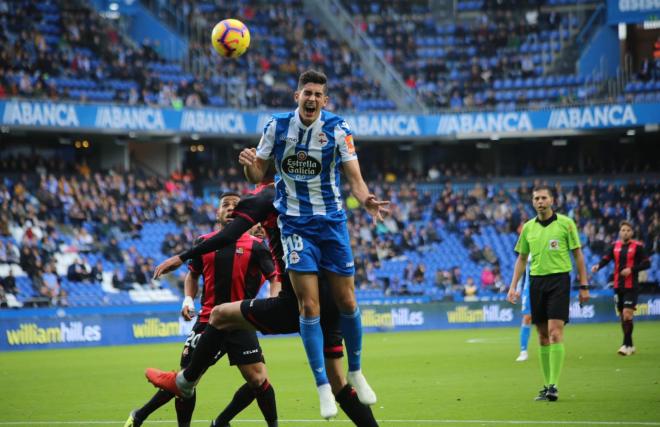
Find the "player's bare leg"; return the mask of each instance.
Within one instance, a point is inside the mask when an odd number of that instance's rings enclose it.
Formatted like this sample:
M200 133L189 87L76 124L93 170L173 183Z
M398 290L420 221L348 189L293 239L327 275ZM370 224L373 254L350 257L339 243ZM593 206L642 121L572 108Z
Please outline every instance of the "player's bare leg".
M246 330L251 331L255 330L254 326L244 318L240 308L243 301L237 301L229 303L225 303L215 306L212 311L208 322L215 328L219 330Z
M355 389L361 402L370 405L375 404L377 400L376 395L372 388L368 384L361 370L362 340L362 335L361 314L355 298L354 276L344 276L334 273L326 271L325 273L330 283L333 296L340 313L340 323L342 332L345 342L348 359L349 370L348 375L348 381Z
M336 402L330 386L326 371L323 354L323 336L320 323L320 305L319 300L318 277L316 273L306 273L289 271L289 275L298 300L300 316L300 333L306 353L309 365L314 376L319 397L321 417L328 419L335 417L337 413Z

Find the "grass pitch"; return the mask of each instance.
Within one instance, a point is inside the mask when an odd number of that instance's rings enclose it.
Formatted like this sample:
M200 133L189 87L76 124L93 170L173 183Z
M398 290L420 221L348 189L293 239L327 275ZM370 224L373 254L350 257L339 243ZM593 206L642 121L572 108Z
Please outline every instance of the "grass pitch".
M556 425L567 426L614 425L619 426L660 425L660 322L636 322L634 336L638 354L629 358L615 354L622 338L618 324L569 325L566 331L567 356L559 387L561 399L555 403L532 401L542 383L534 332L530 341L530 360L523 363L513 362L518 352L518 329L509 328L370 334L364 337L364 371L380 400L372 409L382 426L482 425L487 426ZM145 367L177 368L181 344L167 344L85 349L0 353L0 426L9 425L25 426L88 425L122 426L130 410L145 403L155 390L143 377ZM316 391L298 337L262 339L262 343L272 383L275 387L281 427L327 425L318 415ZM207 426L228 401L242 381L239 372L223 359L206 374L199 387L194 425ZM169 404L151 416L144 426L176 426L173 404ZM254 403L236 419L234 425L265 425ZM349 425L342 412L332 424Z

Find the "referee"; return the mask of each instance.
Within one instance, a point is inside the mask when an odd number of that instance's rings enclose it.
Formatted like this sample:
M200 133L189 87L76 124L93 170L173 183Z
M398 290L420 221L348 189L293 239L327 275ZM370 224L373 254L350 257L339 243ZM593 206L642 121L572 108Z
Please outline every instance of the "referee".
M577 266L580 281L579 302L583 303L589 300L589 295L585 263L576 226L573 220L566 216L554 212L552 206L554 201L551 188L547 186L540 186L533 189L533 206L537 213L536 217L525 223L515 248L518 255L515 265L513 276L507 296L507 300L515 304L520 295L516 290L517 284L525 271L528 254L531 254L530 281L530 298L532 321L537 327L540 345L540 358L544 380L544 385L536 400L555 401L559 398L557 387L565 355L563 340L564 325L569 321L570 280L571 262L569 253L572 252Z

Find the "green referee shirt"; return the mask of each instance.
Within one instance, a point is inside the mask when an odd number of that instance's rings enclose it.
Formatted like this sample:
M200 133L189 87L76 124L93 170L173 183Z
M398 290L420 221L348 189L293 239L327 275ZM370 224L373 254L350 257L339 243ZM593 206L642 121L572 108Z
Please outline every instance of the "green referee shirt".
M532 254L530 274L536 276L542 276L552 274L568 272L572 270L570 251L581 247L576 225L572 219L564 215L554 213L552 217L545 221L540 221L537 217L526 222L523 227L514 251L520 254Z

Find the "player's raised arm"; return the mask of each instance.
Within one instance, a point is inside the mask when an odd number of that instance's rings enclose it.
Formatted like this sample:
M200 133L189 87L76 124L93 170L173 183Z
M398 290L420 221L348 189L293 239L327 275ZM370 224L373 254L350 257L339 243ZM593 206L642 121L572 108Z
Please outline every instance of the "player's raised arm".
M234 242L244 233L251 228L254 224L244 217L238 217L215 235L195 245L190 249L179 254L171 257L164 261L155 268L153 278L157 279L162 275L167 274L175 270L188 260L198 256L218 250Z
M374 219L374 222L378 220L382 221L389 212L389 201L385 201L377 200L375 195L370 193L367 186L362 177L358 160L351 160L343 163L343 168L353 194Z
M269 160L267 160L257 157L257 153L255 148L245 148L239 155L239 162L243 167L245 176L248 181L254 184L261 182L265 176L269 166Z

